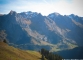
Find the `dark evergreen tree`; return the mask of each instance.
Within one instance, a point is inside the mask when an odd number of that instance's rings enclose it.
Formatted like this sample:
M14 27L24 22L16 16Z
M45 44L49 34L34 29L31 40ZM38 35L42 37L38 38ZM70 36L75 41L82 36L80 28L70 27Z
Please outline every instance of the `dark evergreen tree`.
M54 54L50 52L49 51L44 49L43 47L41 50L42 58L42 60L45 60L45 58L48 60L62 60L62 57L56 54Z
M7 43L7 40L5 39L2 41L5 43Z
M43 54L41 60L45 60L45 58Z

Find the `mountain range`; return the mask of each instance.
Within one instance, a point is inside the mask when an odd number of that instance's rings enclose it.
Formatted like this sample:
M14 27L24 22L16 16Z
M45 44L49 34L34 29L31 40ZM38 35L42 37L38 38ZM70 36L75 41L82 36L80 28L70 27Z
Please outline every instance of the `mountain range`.
M72 49L76 47L80 47L83 46L83 17L79 17L79 16L73 14L69 15L62 15L56 12L52 13L47 16L44 16L40 13L28 11L29 12L24 12L18 13L14 11L11 10L8 14L0 14L0 40L4 39L8 39L7 40L9 44L10 45L23 49L28 50L26 49L33 50L40 50L41 48L45 48L51 51L52 52L65 50L70 49Z

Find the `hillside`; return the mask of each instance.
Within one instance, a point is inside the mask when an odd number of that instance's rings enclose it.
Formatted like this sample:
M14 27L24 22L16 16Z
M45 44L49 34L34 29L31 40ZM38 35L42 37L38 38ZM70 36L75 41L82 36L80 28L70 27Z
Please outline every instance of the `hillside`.
M11 47L13 46L8 46L6 43L0 42L0 60L40 60L41 56L41 54L40 53L35 51L31 51L27 50L28 51L21 50L17 48Z

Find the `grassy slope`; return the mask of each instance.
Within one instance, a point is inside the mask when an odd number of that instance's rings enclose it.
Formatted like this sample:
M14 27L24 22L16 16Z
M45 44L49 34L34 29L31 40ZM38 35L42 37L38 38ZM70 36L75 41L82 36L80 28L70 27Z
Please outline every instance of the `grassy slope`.
M0 60L40 60L41 56L42 55L38 52L34 51L28 51L30 50L26 51L15 48L11 46L9 46L6 44L2 42L0 42Z

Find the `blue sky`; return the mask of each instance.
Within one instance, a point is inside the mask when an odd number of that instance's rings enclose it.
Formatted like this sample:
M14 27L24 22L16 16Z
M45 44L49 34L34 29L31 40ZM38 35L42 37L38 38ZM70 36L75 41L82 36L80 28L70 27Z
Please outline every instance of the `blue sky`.
M0 14L5 14L9 13L10 10L13 10L19 13L20 12L26 11L24 12L28 11L37 12L42 14L43 15L47 15L54 12L57 12L63 15L67 15L72 14L78 15L83 17L83 0L0 0Z

